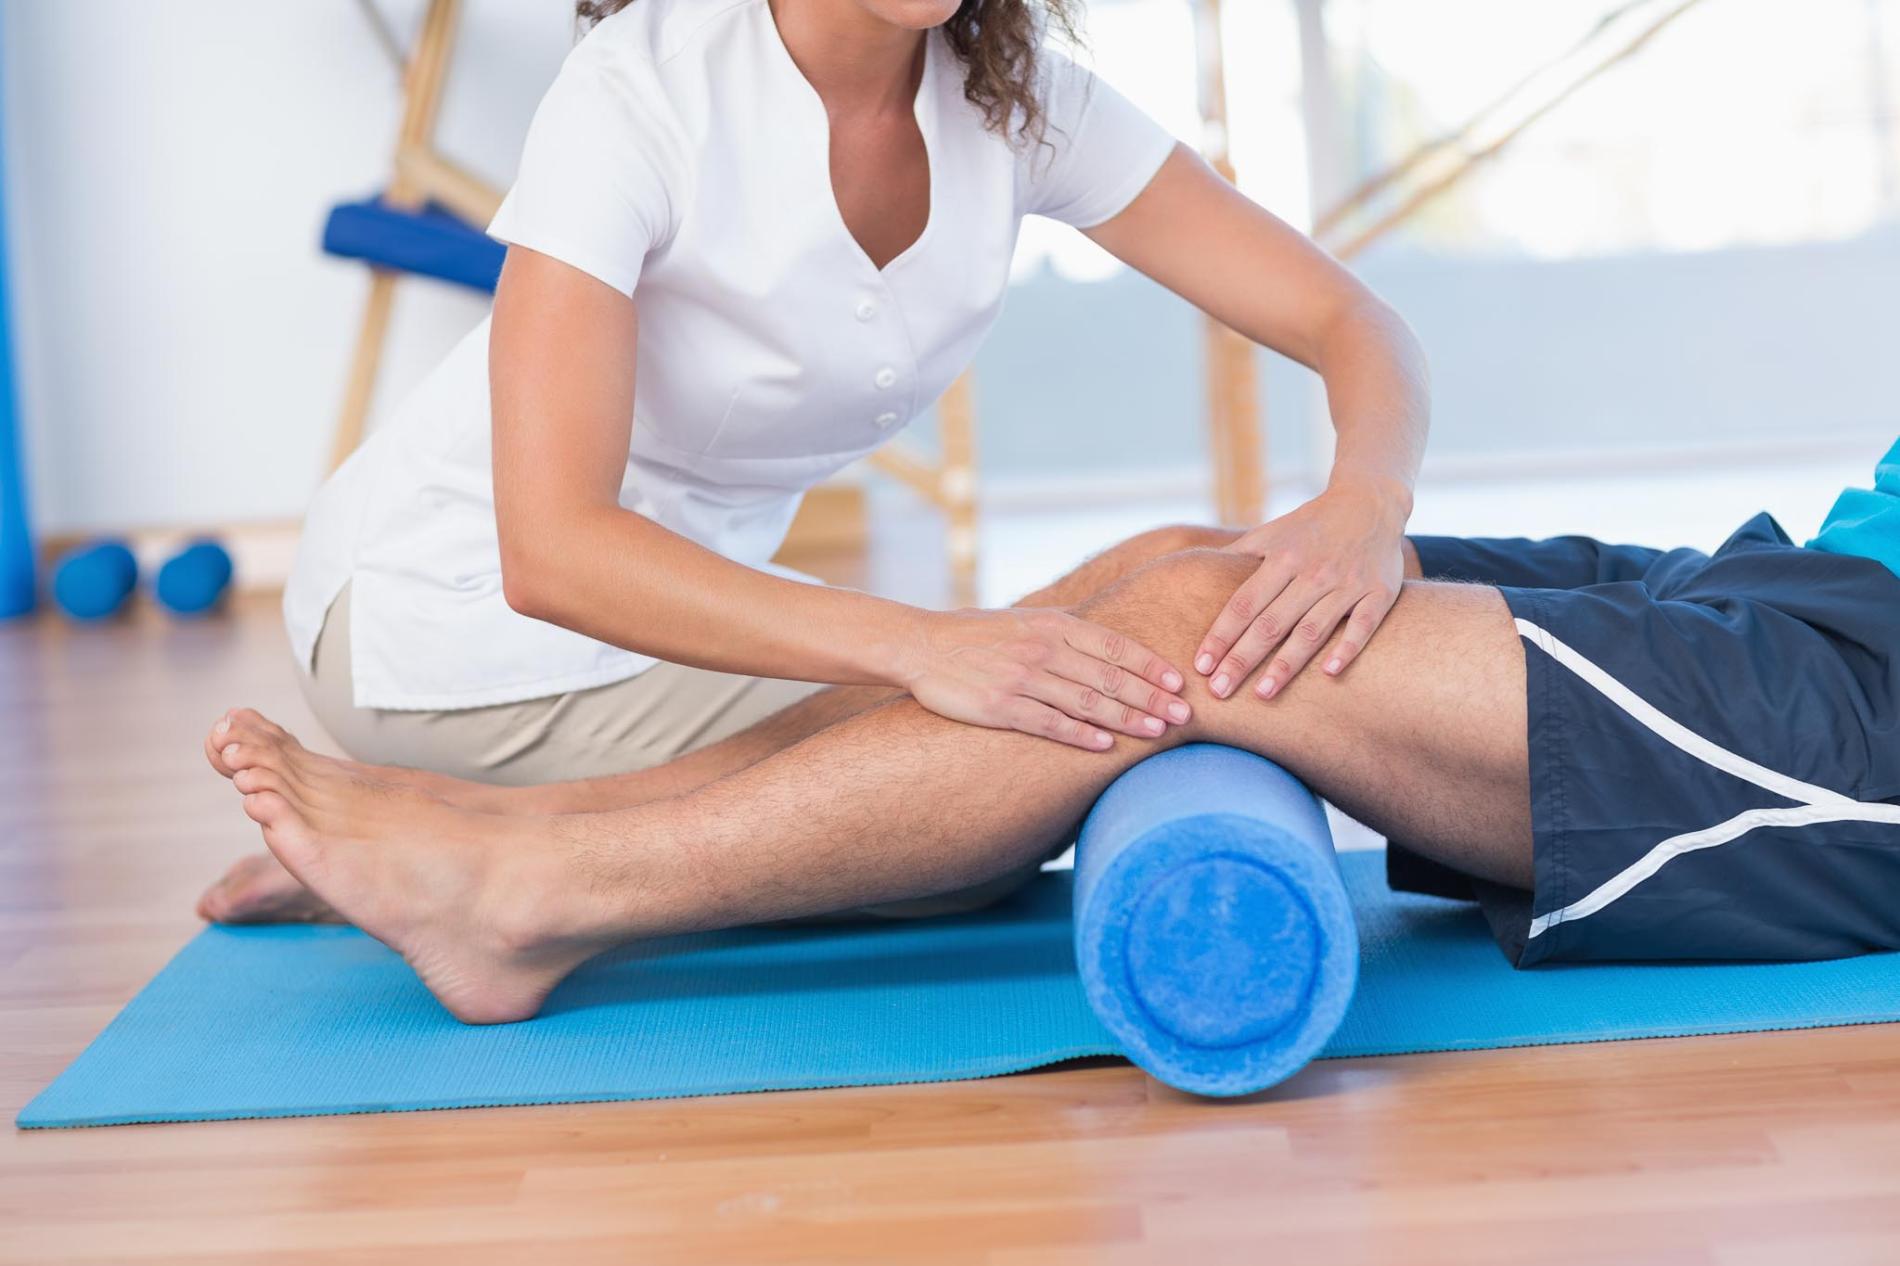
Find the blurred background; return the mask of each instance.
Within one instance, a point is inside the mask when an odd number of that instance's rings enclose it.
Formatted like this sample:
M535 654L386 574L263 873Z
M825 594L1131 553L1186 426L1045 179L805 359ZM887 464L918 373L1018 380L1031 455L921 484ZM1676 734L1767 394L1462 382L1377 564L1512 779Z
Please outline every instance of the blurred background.
M1414 324L1434 365L1436 423L1414 529L1499 534L1566 532L1710 547L1752 511L1768 507L1804 539L1844 483L1862 483L1900 426L1900 136L1900 0L1708 0L1684 6L1591 0L1229 0L1216 18L1185 0L1092 0L1085 57L1190 144L1228 151L1240 187L1302 228L1425 142L1457 136L1448 183L1352 258L1352 266ZM16 356L29 501L44 541L151 530L239 529L241 578L257 587L279 580L298 515L324 473L367 286L365 268L318 250L329 207L384 187L402 107L402 78L389 53L417 38L425 1L254 0L0 0L0 40ZM1026 224L1011 297L973 375L980 597L1004 601L1114 537L1158 521L1215 514L1205 330L1197 314L1059 225ZM535 105L576 34L565 0L466 0L439 116L437 147L489 183L507 185ZM1329 455L1323 397L1307 371L1259 351L1252 384L1268 508L1282 509L1316 490ZM418 280L399 292L371 411L372 426L487 309L480 292ZM874 587L900 592L941 519L902 488L870 476ZM1205 121L1210 20L1218 22L1226 127ZM1403 201L1388 190L1369 200L1373 218Z

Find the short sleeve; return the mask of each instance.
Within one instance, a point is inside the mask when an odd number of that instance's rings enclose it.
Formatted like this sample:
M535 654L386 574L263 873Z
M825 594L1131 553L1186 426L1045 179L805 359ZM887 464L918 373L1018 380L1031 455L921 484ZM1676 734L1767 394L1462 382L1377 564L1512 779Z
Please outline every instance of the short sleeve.
M539 106L531 124L515 182L488 228L491 237L551 256L631 296L648 253L664 244L673 232L673 209L678 201L675 126L661 99L652 68L583 44L569 58Z
M1040 54L1042 68L1039 78L1046 121L1045 144L1031 143L1023 148L1023 213L1044 215L1085 230L1116 216L1147 186L1177 143L1174 136L1105 81L1059 52L1045 47Z

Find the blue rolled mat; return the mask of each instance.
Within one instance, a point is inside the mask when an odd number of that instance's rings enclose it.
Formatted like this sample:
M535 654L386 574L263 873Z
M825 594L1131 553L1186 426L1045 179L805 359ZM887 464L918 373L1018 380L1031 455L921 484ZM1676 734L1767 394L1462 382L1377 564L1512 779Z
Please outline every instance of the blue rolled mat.
M125 543L114 540L104 540L69 554L56 567L53 579L53 593L56 604L71 618L82 621L101 620L119 612L137 586L138 566L135 555Z
M1282 1081L1317 1055L1344 1017L1357 977L1359 943L1322 805L1304 785L1272 762L1232 748L1197 743L1145 760L1112 784L1088 816L1077 841L1074 937L1079 973L1093 1009L1130 1058L1164 1083L1203 1095L1244 1095Z
M454 214L435 206L413 209L394 206L377 197L361 201L344 203L333 208L326 222L322 242L324 252L340 257L359 259L381 268L432 277L492 294L496 288L507 247Z
M201 540L192 543L169 559L160 567L154 585L154 595L160 604L177 616L194 616L210 611L224 596L233 576L233 564L229 553L215 541Z

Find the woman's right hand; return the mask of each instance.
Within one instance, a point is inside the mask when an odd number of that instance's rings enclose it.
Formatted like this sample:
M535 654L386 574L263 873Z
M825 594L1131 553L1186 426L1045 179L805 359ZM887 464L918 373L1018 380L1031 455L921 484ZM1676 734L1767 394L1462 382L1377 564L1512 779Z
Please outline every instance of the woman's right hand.
M1113 746L1110 730L1150 740L1190 718L1189 706L1178 696L1185 678L1166 660L1124 635L1052 607L932 613L924 618L921 638L910 646L900 682L925 708L947 718L984 727L1013 730L1100 752Z

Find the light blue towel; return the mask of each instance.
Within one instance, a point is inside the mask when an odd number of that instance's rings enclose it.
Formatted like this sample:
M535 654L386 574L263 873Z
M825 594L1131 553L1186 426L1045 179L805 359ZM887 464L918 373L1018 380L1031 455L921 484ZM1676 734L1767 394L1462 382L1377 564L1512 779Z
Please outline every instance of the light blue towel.
M193 940L20 1118L29 1127L367 1112L488 1105L656 1098L806 1087L946 1080L996 1075L1117 1048L1089 1007L1073 967L1070 874L1050 874L991 912L943 921L725 932L629 947L590 964L556 991L543 1018L509 1027L465 1028L443 1012L398 957L356 931L338 927L210 928ZM1340 858L1363 946L1357 994L1325 1055L1367 1055L1849 1024L1900 1019L1900 954L1807 964L1554 967L1519 973L1507 966L1475 908L1386 890L1378 853Z
M1900 439L1896 441L1876 466L1873 489L1850 488L1843 491L1830 511L1816 537L1807 543L1807 548L1874 559L1900 576Z

